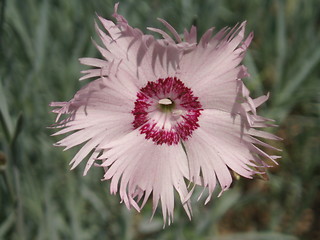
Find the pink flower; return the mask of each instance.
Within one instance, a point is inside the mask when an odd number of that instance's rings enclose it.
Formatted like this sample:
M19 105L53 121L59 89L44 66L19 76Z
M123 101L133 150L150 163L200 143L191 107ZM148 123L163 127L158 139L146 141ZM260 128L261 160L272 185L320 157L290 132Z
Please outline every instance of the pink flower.
M258 173L263 173L269 165L265 163L266 158L272 161L279 157L269 155L258 147L274 148L258 139L279 140L275 135L256 129L262 127L275 126L267 122L273 121L257 115L256 108L268 99L268 95L252 99L241 79L248 76L246 68L240 64L253 37L252 32L244 39L245 22L231 29L225 28L212 37L213 28L209 29L198 42L196 27L184 32L183 39L167 21L160 19L173 37L160 29L148 28L149 30L160 34L162 38L158 39L129 26L125 18L117 13L117 5L115 5L116 24L101 17L99 19L105 31L95 26L104 46L96 45L104 59L88 58L79 59L82 64L95 67L81 72L85 74L80 80L91 78L95 79L79 90L69 102L54 102L50 105L57 108L52 111L57 113L57 127L63 128L53 135L72 133L55 145L68 148L84 144L71 161L72 169L89 155L84 175L94 163L104 168L105 172L103 180L111 180L111 193L115 194L119 192L121 199L128 208L134 207L139 212L152 194L153 204L153 215L160 201L164 220L170 224L173 219L174 205L174 192L177 191L187 215L191 218L190 196L197 184L210 191L205 203L209 201L217 184L221 189L221 193L229 188L232 182L231 170L244 177L249 178ZM65 119L59 120L61 115L65 115Z

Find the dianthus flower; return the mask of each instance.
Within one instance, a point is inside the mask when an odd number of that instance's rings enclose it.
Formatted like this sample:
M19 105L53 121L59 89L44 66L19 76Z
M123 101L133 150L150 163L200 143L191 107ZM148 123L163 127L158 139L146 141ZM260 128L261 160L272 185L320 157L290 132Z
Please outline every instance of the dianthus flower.
M271 156L258 147L273 148L259 138L278 140L273 134L257 129L274 125L267 119L257 115L256 108L268 99L268 95L252 99L241 79L248 76L247 69L240 64L253 37L252 32L244 39L245 22L232 28L224 28L212 37L213 28L209 29L198 42L196 27L185 31L182 38L170 24L160 19L173 37L163 30L152 28L147 28L163 37L158 39L130 26L124 17L118 14L116 3L114 15L117 23L98 17L104 30L96 25L97 32L104 46L95 45L104 58L81 58L79 62L95 68L83 71L84 75L80 80L95 78L78 92L69 102L52 102L50 106L57 107L52 111L57 113L56 125L62 129L53 135L72 133L55 144L69 149L83 143L81 148L71 161L72 170L89 155L85 169L84 176L94 163L104 168L104 180L111 180L110 190L113 195L119 192L120 198L128 208L134 207L139 212L151 195L153 203L153 215L160 201L164 220L170 224L173 219L175 190L179 195L181 202L187 214L191 219L190 197L196 184L209 191L206 203L209 201L217 185L221 187L221 193L229 188L232 182L231 170L244 177L249 178L258 173L263 173L268 165L265 160L275 161L278 156Z

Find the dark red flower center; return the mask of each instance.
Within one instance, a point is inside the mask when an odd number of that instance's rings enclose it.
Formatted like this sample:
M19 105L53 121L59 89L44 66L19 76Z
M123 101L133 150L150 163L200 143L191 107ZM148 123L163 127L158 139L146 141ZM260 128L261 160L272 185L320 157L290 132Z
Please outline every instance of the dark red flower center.
M180 80L175 77L169 77L165 79L160 78L155 82L148 82L145 87L141 88L137 94L137 98L135 102L135 106L132 112L134 116L133 126L135 129L139 128L141 134L145 134L146 139L152 139L156 144L160 145L165 143L166 145L178 144L180 140L186 140L191 136L193 131L199 127L198 118L201 114L201 105L197 97L193 96L192 90L184 85Z

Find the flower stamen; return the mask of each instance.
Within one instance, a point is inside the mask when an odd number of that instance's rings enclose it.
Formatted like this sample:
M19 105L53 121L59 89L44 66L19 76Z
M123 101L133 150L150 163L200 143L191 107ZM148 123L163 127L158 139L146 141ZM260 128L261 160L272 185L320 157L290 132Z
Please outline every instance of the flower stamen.
M164 99L160 99L158 102L160 109L163 112L172 112L173 108L174 110L175 104L170 98L162 98Z
M164 105L169 105L173 104L173 101L169 98L163 98L165 99L160 99L158 102L159 104Z
M178 144L180 140L187 140L191 135L193 131L199 127L198 123L198 118L200 115L201 105L197 97L194 97L191 89L186 87L180 80L175 77L169 77L165 79L159 79L155 82L148 82L147 85L138 92L134 110L132 112L135 117L133 124L134 128L140 128L140 133L145 135L146 139L152 139L155 143L160 145L164 143L168 145Z

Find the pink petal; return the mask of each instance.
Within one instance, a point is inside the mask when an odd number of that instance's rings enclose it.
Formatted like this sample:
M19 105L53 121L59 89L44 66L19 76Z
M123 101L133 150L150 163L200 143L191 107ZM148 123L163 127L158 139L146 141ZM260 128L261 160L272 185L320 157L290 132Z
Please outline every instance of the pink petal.
M135 201L133 198L136 189L144 191L147 196L153 193L153 211L155 212L157 206L160 200L165 222L168 218L169 225L173 219L174 197L174 189L178 192L182 202L188 193L184 180L187 175L187 161L185 153L181 145L172 146L162 145L160 146L148 141L146 142L144 137L136 130L126 136L105 146L109 150L104 152L100 158L106 158L102 166L110 166L106 172L105 179L111 179L111 192L116 194L120 182L119 188L121 199L123 199L129 209ZM191 209L188 202L183 205L189 217Z

